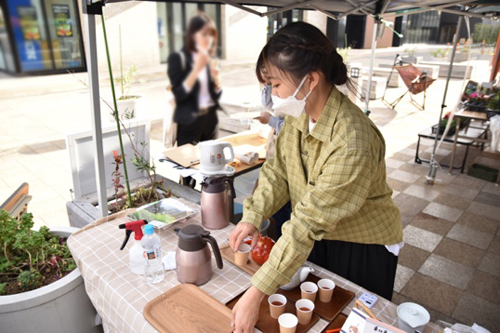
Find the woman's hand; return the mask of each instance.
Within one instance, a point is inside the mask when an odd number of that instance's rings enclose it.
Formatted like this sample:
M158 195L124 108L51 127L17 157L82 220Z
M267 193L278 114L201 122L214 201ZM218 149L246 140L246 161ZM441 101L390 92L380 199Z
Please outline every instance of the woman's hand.
M263 124L268 124L270 120L271 114L267 112L261 112L259 117L254 118L258 120Z
M216 90L220 90L220 71L218 67L213 65L213 62L210 68L210 72L211 76L214 81L216 88Z
M245 292L245 293L236 304L232 310L233 318L233 323L234 333L249 333L253 332L253 330L259 318L259 311L260 305L265 295L258 289L254 285Z
M210 56L205 52L200 51L196 53L194 64L194 69L198 72L199 72L205 68L208 64L210 60Z
M253 249L257 243L259 236L259 230L253 225L247 222L239 222L235 229L231 233L229 237L230 245L231 249L236 252L243 241L247 236L252 236L252 240L251 247Z

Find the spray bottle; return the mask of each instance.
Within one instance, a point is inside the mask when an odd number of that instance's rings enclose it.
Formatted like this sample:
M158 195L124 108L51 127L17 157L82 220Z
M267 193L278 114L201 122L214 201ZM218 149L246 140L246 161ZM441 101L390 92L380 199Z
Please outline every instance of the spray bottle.
M145 266L144 251L141 245L141 240L143 236L142 226L148 224L148 222L144 220L140 220L136 221L130 222L118 225L120 229L126 229L126 236L124 241L120 249L123 250L127 243L129 239L132 232L136 233L135 234L135 240L133 245L129 251L129 267L133 273L141 275L145 275Z

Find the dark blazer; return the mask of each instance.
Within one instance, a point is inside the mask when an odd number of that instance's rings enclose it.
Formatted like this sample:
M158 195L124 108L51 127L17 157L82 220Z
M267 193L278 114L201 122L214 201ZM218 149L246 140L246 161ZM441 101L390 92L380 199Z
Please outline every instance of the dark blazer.
M193 68L193 60L192 55L183 48L180 52L183 52L185 57L185 65L183 70L181 57L179 52L171 53L168 59L168 68L167 73L172 87L172 91L176 102L176 107L174 113L174 121L179 124L186 125L190 125L197 119L199 112L198 97L200 90L200 82L197 80L189 93L187 93L183 85L183 83ZM220 107L218 101L223 91L216 92L215 84L210 73L209 65L207 68L209 83L209 92L215 104L213 112Z

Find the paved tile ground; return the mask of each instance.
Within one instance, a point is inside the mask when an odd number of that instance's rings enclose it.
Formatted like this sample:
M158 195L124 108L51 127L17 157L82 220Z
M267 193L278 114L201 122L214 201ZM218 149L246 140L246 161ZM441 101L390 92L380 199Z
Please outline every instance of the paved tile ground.
M478 323L494 331L500 324L500 187L456 172L449 176L446 169L438 172L438 182L432 186L425 185L425 178L430 166L414 164L417 133L437 122L445 81L441 79L434 83L428 94L426 111L419 111L405 98L394 111L378 100L370 102L371 118L381 130L386 140L388 184L395 190L393 197L401 212L406 244L400 255L394 296L394 302L414 301L421 304L430 311L433 321L441 319L451 322ZM16 79L0 78L0 201L4 200L23 182L28 182L33 199L29 208L35 215L36 225L69 225L64 204L71 199L71 184L68 153L66 149L65 134L90 128L89 93L75 78L68 75L56 76ZM162 122L166 100L164 90L168 83L163 66L144 74L150 82L133 88L134 92L147 95L149 102L149 116L152 120L151 133L151 149L154 153L163 151L161 142ZM225 99L246 98L259 101L260 96L252 65L222 67ZM467 165L475 162L495 167L500 167L500 154L480 151L476 148L471 148ZM462 80L452 80L446 104L454 105L462 86ZM436 154L443 163L449 162L452 147L445 143ZM422 140L420 158L428 158L432 149L432 141ZM388 89L387 99L391 101L403 93L404 88ZM103 96L108 97L109 83L103 77L101 85ZM384 51L385 57L389 63L395 54ZM463 147L458 147L459 156L463 156ZM367 54L363 52L359 57L354 54L353 61ZM79 74L80 79L85 80L85 75Z

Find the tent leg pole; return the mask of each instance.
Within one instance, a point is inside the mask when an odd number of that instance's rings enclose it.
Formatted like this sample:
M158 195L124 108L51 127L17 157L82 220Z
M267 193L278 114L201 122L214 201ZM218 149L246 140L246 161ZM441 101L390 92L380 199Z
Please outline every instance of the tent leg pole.
M375 53L377 42L376 35L377 37L378 24L380 24L375 19L374 24L372 42L371 54L368 81L366 96L365 101L365 112L368 116L370 112L369 109L369 104L370 98L371 86L373 71L375 55Z
M444 109L446 106L446 100L449 83L451 76L453 66L453 62L455 57L457 45L459 38L460 31L463 19L463 16L459 16L456 32L453 41L453 45L451 57L445 87L439 118L437 124L440 124ZM437 173L438 165L435 159L435 155L439 139L439 135L436 135L431 156L430 165L430 170L427 179L426 184L433 185L435 181L436 171ZM453 163L450 164L453 165Z
M104 161L102 132L99 87L98 60L97 55L96 32L96 26L95 15L86 13L85 18L86 27L87 57L87 64L89 80L90 103L91 111L92 134L94 147L96 178L97 186L98 206L99 215L103 217L108 215L106 187L105 166Z

